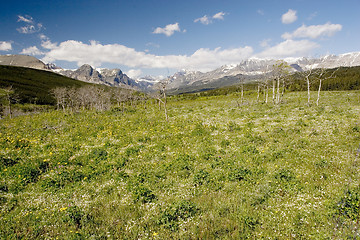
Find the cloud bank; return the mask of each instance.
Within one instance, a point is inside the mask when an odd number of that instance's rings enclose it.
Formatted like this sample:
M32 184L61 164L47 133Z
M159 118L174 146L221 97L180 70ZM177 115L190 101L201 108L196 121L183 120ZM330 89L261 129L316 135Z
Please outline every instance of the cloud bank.
M118 44L111 44L103 45L95 41L90 41L90 45L79 41L69 40L59 44L46 53L42 60L46 62L53 62L57 60L76 62L78 66L87 63L97 67L101 66L104 63L110 63L122 65L132 68L157 68L184 69L206 71L211 70L225 64L237 63L250 57L253 53L253 49L249 46L229 49L214 48L216 49L200 48L191 55L170 55L160 56L146 53Z
M264 58L273 58L277 59L289 57L301 57L309 55L311 51L319 47L320 46L316 43L308 40L302 40L298 41L294 40L287 40L285 41L280 43L272 47L270 47L255 56L257 57Z
M297 29L292 33L284 33L281 37L285 39L304 38L309 38L314 39L319 38L325 36L330 37L334 35L337 32L342 30L342 25L338 24L335 24L327 23L323 25L313 25L309 26L303 25Z

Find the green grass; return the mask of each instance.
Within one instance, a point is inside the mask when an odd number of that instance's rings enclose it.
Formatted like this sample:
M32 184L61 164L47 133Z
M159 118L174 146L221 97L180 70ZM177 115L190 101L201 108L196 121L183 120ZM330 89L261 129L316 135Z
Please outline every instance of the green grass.
M0 226L0 238L7 239L217 239L332 239L359 238L360 203L359 170L359 156L356 157L360 141L360 91L342 92L323 92L319 107L307 107L305 92L295 92L285 95L284 104L277 106L255 103L256 93L246 95L246 104L238 108L235 95L170 100L168 105L169 115L168 123L156 104L121 111L66 113L54 111L1 120L0 124L0 201L1 205Z

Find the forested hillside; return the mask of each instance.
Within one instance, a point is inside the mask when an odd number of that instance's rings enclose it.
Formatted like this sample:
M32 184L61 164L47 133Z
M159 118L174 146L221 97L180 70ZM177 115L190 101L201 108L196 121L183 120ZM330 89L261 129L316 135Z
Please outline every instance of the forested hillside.
M62 76L52 72L21 67L8 66L4 66L0 65L0 88L4 88L12 86L19 99L19 103L51 104L51 105L55 104L55 100L50 93L50 90L56 87L78 87L85 86L90 84Z

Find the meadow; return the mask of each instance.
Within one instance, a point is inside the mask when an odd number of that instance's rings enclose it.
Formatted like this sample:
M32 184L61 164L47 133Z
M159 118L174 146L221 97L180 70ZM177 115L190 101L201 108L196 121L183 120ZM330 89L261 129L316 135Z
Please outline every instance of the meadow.
M246 92L244 105L237 105L238 93L219 96L201 96L190 98L175 96L168 100L168 122L156 103L126 107L125 111L115 107L108 111L100 112L86 110L77 112L50 110L46 112L0 120L0 239L360 239L360 188L359 184L360 120L360 91L334 91L321 93L320 106L308 106L306 92L285 93L282 105L256 103L256 92Z

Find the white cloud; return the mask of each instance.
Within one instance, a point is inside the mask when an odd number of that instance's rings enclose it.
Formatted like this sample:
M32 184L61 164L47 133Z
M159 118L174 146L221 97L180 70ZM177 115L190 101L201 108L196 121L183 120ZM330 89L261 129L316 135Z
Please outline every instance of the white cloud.
M270 41L271 43L271 39L264 39L264 40L260 42L260 46L264 48L270 47L269 46Z
M39 50L36 46L31 46L33 47L26 48L22 50L20 54L31 55L44 55L44 53Z
M163 28L158 27L152 32L155 34L164 34L169 37L170 36L174 34L176 32L181 32L181 30L179 26L179 23L175 23L173 24L169 24L167 25Z
M307 19L307 20L311 20L316 17L318 13L316 12L312 13Z
M18 19L17 22L24 22L32 24L34 23L33 18L31 16L27 15L24 16L18 15Z
M259 15L265 15L265 14L264 10L260 9L258 9L257 12Z
M18 17L18 21L16 22L25 22L26 24L27 25L19 28L17 28L17 30L19 33L28 34L39 32L43 27L42 23L36 23L31 16L26 15L25 17L20 15Z
M220 12L215 14L214 14L212 18L214 19L218 19L223 20L224 18L225 13L224 12Z
M147 45L145 46L148 46L156 48L160 48L160 45L156 43L150 42L149 42L145 44Z
M91 40L89 45L78 41L70 40L61 43L55 48L46 53L44 58L42 60L46 62L53 62L57 60L61 60L75 62L80 66L83 64L87 63L93 66L98 67L105 63L110 63L127 66L131 68L159 68L184 69L206 71L212 70L222 65L226 64L237 63L250 57L254 50L249 46L230 49L225 49L217 48L212 50L202 48L197 50L191 55L170 55L160 56L137 51L132 48L117 44L112 44L104 45Z
M41 40L41 46L46 49L50 49L50 50L55 48L57 47L57 43L52 43L50 39L45 35L44 34L40 34L39 36Z
M282 15L282 23L287 24L289 24L295 22L297 20L297 16L296 15L297 11L290 9L286 13Z
M312 52L311 51L319 47L320 46L316 43L308 40L301 40L297 41L293 40L286 40L283 42L279 43L279 44L269 48L260 53L256 55L256 57L265 58L274 58L276 59L288 57L303 57L308 55Z
M224 20L224 16L227 14L223 12L219 12L215 14L211 17L206 16L208 15L204 15L203 17L195 19L194 22L199 22L205 25L211 24L215 19L220 20Z
M131 78L135 79L139 77L142 73L143 72L139 69L130 69L130 70L126 72L126 75Z
M205 25L207 25L211 23L212 22L210 18L206 15L203 16L203 17L195 19L194 22L200 22Z
M327 24L319 25L313 25L309 26L303 25L297 29L292 33L284 33L281 37L285 39L302 38L310 38L315 39L324 36L332 37L334 34L342 29L342 25L338 24L325 23Z
M0 51L7 51L12 50L12 43L10 42L0 41Z

